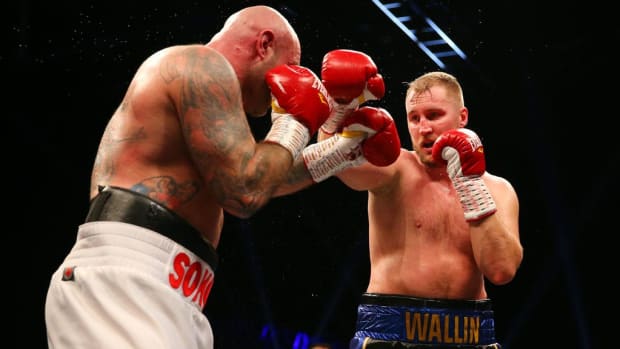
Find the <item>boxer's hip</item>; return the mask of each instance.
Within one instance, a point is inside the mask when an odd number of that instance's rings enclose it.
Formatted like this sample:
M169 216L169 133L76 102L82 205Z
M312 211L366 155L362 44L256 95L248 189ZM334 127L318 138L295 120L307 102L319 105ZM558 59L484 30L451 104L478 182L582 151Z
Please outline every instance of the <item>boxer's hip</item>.
M438 347L473 348L495 345L495 336L493 310L490 300L448 300L419 298L397 295L374 294L366 293L362 297L358 310L358 314L354 339L351 343L376 342L399 342L408 345L407 348L425 347L429 345Z
M61 265L52 276L46 299L45 315L49 348L82 348L87 347L124 348L174 348L179 347L193 349L213 347L213 336L209 322L202 312L213 283L213 271L209 265L190 251L166 237L148 229L123 222L95 221L80 225L75 244Z
M158 233L148 229L127 223L107 221L95 221L82 224L79 228L76 242L60 268L61 272L58 276L61 280L54 281L71 282L78 278L81 272L87 272L100 271L107 274L116 273L133 273L142 278L147 278L161 284L175 293L185 301L202 310L205 305L214 281L214 272L211 266L191 251L181 245ZM118 285L121 289L126 285Z
M120 187L105 186L99 188L99 193L91 201L88 213L85 222L102 221L112 221L133 224L156 232L183 246L209 264L212 269L216 271L218 260L217 253L211 243L201 237L201 233L186 221L174 212L143 194Z

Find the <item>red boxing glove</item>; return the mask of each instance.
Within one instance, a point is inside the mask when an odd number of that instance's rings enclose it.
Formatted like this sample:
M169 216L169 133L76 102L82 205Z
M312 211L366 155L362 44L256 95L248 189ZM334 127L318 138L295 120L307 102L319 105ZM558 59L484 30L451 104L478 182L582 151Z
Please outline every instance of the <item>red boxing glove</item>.
M347 168L359 165L366 161L378 166L387 166L395 162L400 153L400 140L392 117L385 109L369 107L362 107L352 112L341 132L323 141L308 146L302 153L303 158L307 168L313 179L317 183Z
M496 205L484 182L481 177L486 170L486 166L483 147L481 141L474 131L463 128L445 131L435 142L432 149L432 157L436 162L447 164L447 172L455 187L464 210L466 221L475 221L486 217L496 212Z
M326 123L321 126L322 130L329 134L335 133L346 116L360 105L370 100L377 100L383 98L385 91L384 81L371 57L364 53L352 50L339 49L328 52L324 57L322 65L321 78L331 98L334 106L331 114Z
M393 163L398 157L400 153L401 145L398 133L393 119L386 109L370 107L361 107L351 113L349 117L344 121L342 135L344 138L348 133L363 132L367 134L367 138L362 143L362 153L367 161L376 166L387 166Z
M353 100L365 96L369 96L364 100L379 99L383 97L385 93L384 81L371 57L364 53L358 51L341 49L337 49L329 52L324 56L322 64L321 78L324 85L330 95L336 102L345 104L349 103Z
M320 80L310 69L296 65L282 65L269 70L266 75L266 82L271 89L272 99L272 127L266 137L266 141L280 144L289 150L295 159L318 129L328 117L331 109L325 88Z

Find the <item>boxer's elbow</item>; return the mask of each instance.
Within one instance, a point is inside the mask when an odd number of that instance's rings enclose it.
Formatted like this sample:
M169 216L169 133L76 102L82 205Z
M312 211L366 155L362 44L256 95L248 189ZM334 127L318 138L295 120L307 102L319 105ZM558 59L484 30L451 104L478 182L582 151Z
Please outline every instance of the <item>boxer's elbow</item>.
M223 201L222 204L223 209L228 213L239 218L245 219L249 218L259 211L262 207L266 205L269 200L269 196L258 194L244 194L233 197L231 197Z
M275 189L273 184L259 181L255 176L246 176L230 173L220 176L215 180L213 179L209 181L210 184L209 189L218 205L226 212L236 217L244 219L249 218L267 204L274 193Z
M512 281L515 277L522 260L522 250L520 249L514 253L505 256L486 266L484 273L485 277L494 285L504 285Z
M506 284L513 280L516 274L516 270L512 270L507 268L495 268L489 272L485 275L488 280L493 284L498 286Z

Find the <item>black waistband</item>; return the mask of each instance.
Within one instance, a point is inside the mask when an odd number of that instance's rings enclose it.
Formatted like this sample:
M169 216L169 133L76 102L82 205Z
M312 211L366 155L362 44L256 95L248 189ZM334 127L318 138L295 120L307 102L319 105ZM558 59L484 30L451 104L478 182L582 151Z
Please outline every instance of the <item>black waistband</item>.
M446 308L464 310L483 310L492 310L492 304L490 299L476 300L459 300L445 299L423 298L412 297L410 296L386 294L368 293L363 293L361 299L361 304L367 304L389 306L397 306L423 308Z
M218 257L215 248L207 241L201 238L201 233L172 211L144 195L130 190L117 187L106 186L101 188L97 196L91 200L90 206L85 222L100 221L114 221L128 223L147 228L167 237L191 251L210 265L214 272L217 267Z

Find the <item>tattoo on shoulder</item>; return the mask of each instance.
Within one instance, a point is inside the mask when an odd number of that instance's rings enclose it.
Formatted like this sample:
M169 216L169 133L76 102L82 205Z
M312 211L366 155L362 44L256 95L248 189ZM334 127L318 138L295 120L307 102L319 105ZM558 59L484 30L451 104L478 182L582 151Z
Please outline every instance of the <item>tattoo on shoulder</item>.
M169 84L181 76L180 69L182 66L182 57L178 56L174 56L170 58L165 60L164 60L160 66L160 74L165 83Z
M241 111L241 96L237 78L230 64L219 54L211 50L206 50L188 49L185 58L184 75L182 93L182 109L184 113L190 108L196 108L201 111L204 117L214 119L223 119L232 112Z
M162 66L162 74L171 79L179 79L174 83L179 85L179 91L178 100L180 112L179 118L183 126L183 131L187 139L196 139L196 135L202 135L202 139L210 143L211 148L202 145L197 147L190 144L196 160L208 162L211 154L199 153L205 151L230 152L240 140L253 136L245 118L240 88L238 79L232 67L222 55L211 49L198 46L191 46L177 52L175 56L168 59L167 65L174 65L174 68ZM198 166L209 166L206 162Z

